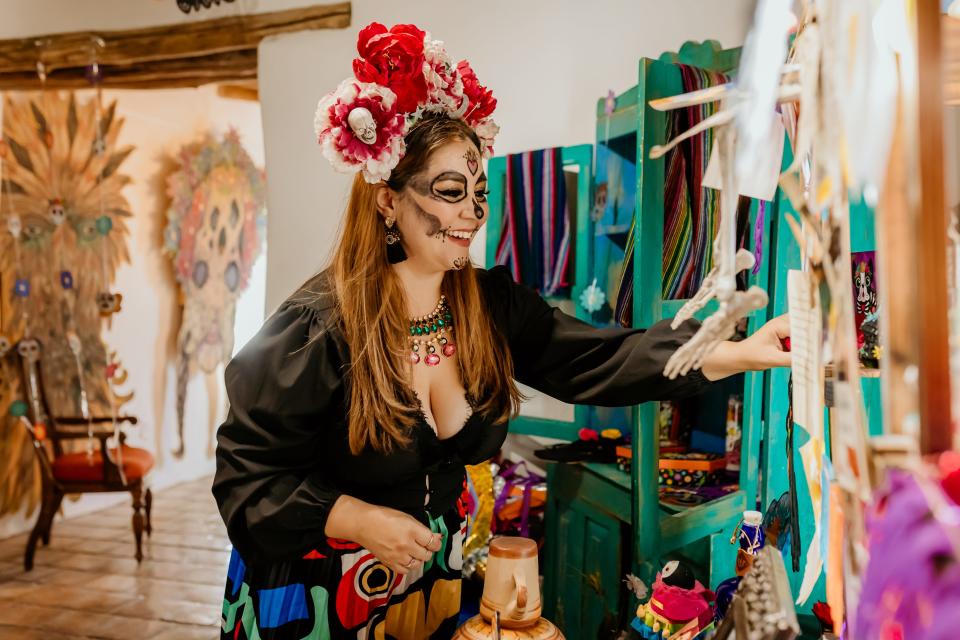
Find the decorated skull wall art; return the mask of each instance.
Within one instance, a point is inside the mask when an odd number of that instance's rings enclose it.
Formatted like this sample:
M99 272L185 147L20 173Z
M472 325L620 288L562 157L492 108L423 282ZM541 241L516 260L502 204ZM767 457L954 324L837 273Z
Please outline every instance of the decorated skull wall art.
M47 399L53 415L81 415L81 383L85 389L88 405L93 415L109 415L113 405L121 412L133 394L112 384L106 376L108 349L103 340L104 322L97 294L111 290L118 268L129 259L129 223L132 213L123 191L132 178L125 172L133 147L122 143L123 118L115 102L99 105L93 95L49 90L43 93L7 92L4 96L0 157L3 185L3 205L0 209L0 280L3 311L0 330L9 340L11 351L26 334L37 339L43 348L38 355L43 371ZM0 460L8 460L5 489L0 495L0 515L38 507L41 487L32 454L24 449L23 426L3 409L24 396L13 364L18 354L8 352L0 384ZM78 366L64 334L69 325L82 344L82 368ZM112 231L106 237L96 232L96 219L105 216L111 220ZM99 139L104 153L96 154L94 148Z
M184 147L179 154L179 168L168 180L168 190L172 200L165 232L166 250L173 260L177 279L183 294L183 313L178 337L177 402L179 444L176 453L183 452L183 418L185 410L187 381L193 372L213 373L232 356L236 301L247 286L254 262L259 255L264 217L264 183L262 171L256 168L233 130L218 141L210 134L201 142Z

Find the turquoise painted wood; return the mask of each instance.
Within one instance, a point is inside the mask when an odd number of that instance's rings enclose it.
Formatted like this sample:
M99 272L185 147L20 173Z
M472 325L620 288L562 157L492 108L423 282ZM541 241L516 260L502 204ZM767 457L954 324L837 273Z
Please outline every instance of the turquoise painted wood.
M761 500L764 507L788 490L788 484L785 422L789 403L788 390L789 369L776 369L766 373L764 382L766 398L765 419L769 426L765 432L763 470L764 481L761 490ZM788 312L787 293L787 272L801 267L801 258L799 248L784 220L785 215L796 215L787 198L778 192L773 225L773 263L775 267L768 292L772 301L772 312L776 315ZM814 534L813 510L798 450L806 439L801 429L795 431L794 463L797 470L798 500L800 511L801 547L806 548ZM875 246L874 233L875 217L873 211L862 202L853 202L851 206L851 248L854 252L874 250ZM862 386L867 413L869 433L874 434L882 433L882 409L879 379L863 379ZM801 556L799 572L792 572L789 549L785 552L784 557L789 579L795 595L799 593L807 558L805 553ZM814 602L825 600L825 581L822 575L806 605L797 607L800 614L810 614ZM791 162L792 158L787 144L784 167ZM826 421L828 441L829 446L829 422Z
M624 569L623 548L623 532L627 525L621 517L623 507L629 508L629 489L597 474L588 466L551 464L548 468L547 533L543 602L545 616L559 626L568 638L587 638L610 637L618 622L621 582Z
M564 168L578 173L577 194L567 194L576 204L576 229L572 229L576 246L574 253L575 258L571 299L577 300L581 292L589 283L587 279L592 263L592 243L585 240L592 237L594 233L592 221L589 215L591 204L593 145L578 145L562 148L561 155ZM496 251L503 223L507 156L499 156L489 159L487 167L490 209L488 218L485 257L487 267L496 265ZM522 415L510 422L509 430L513 433L571 440L577 439L577 431L587 423L587 407L576 406L572 423ZM577 305L576 317L585 319L583 310ZM557 298L550 302L559 303Z
M639 408L634 443L634 567L643 579L651 579L668 554L694 543L709 545L714 536L729 536L744 509L754 507L757 495L763 406L763 374L750 373L744 376L744 412L740 491L717 501L675 513L664 514L659 504L658 486L659 436L657 428L658 403L647 403ZM637 327L647 327L660 320L674 316L684 301L662 299L662 263L665 159L651 160L645 156L651 146L666 141L666 114L646 107L638 110L637 175L638 220L635 243L634 318ZM637 103L644 106L654 99L682 93L682 81L676 62L729 73L736 67L740 50L723 51L717 43L688 44L677 54L664 55L658 60L645 59L640 61ZM712 584L730 575L734 567L727 554L711 561L708 581ZM758 274L750 277L750 284L767 285L770 260L766 255ZM750 315L748 329L753 331L769 318L766 309ZM696 315L701 319L713 312L717 306L710 305ZM769 214L763 228L764 240L770 240ZM758 212L755 204L751 213L751 228Z

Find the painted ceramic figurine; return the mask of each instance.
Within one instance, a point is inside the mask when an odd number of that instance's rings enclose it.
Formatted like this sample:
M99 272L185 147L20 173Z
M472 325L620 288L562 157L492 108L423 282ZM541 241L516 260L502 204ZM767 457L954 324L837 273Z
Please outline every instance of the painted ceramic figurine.
M654 583L652 595L647 602L639 606L632 626L644 640L694 640L706 637L714 625L714 593L703 586L695 577L689 566L679 561L671 561L666 564L658 574Z

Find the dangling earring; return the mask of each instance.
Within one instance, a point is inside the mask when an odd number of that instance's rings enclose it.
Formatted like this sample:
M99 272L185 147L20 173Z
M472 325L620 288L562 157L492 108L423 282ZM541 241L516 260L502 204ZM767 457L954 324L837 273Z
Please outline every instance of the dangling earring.
M394 264L401 262L408 258L400 242L400 236L399 232L394 226L394 218L388 217L385 221L386 228L385 235L387 258L389 263Z

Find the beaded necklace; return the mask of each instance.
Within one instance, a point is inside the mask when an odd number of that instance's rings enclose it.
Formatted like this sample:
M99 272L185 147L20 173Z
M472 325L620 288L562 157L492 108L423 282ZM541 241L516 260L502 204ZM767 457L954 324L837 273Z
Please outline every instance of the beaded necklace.
M456 351L456 346L452 342L450 336L453 330L453 320L451 310L442 294L433 312L425 316L410 319L411 363L415 365L421 362L421 354L426 353L422 360L429 366L435 366L439 364L440 358L437 351L442 352L445 357L452 357Z

